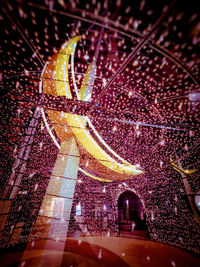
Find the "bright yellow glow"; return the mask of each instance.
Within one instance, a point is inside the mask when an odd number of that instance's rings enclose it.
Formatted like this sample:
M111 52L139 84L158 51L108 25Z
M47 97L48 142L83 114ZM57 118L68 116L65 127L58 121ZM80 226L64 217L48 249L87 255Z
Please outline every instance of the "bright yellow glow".
M74 134L83 147L96 159L103 165L112 170L118 173L124 174L135 175L142 173L142 171L136 169L136 167L128 163L119 163L105 152L97 143L93 138L90 133L86 128L83 120L81 116L70 114L64 114L68 124L71 128ZM81 36L77 36L72 39L64 44L58 55L56 63L55 75L56 81L56 86L57 92L59 96L67 96L68 98L72 98L69 82L68 71L68 67L70 55L72 55L76 52L74 48ZM84 92L89 79L89 75L84 81L83 87L81 89L81 99L83 96L83 92ZM92 63L89 67L92 68Z
M196 172L197 170L198 169L189 170L178 167L175 163L174 164L172 158L170 155L170 160L171 164L174 169L175 170L180 173L183 173L191 175L192 174Z
M93 61L92 64L91 62L88 68L85 76L84 77L84 78L81 88L79 92L80 100L84 101L85 100L84 97L86 90L88 82L90 77L90 73L92 69L93 65Z
M110 180L106 179L95 176L87 172L81 168L80 167L78 168L82 171L81 172L94 179L105 182L113 182Z
M58 92L60 96L66 96L71 99L72 99L72 96L69 83L68 70L69 63L69 59L71 55L75 50L73 49L76 44L81 37L82 36L77 36L65 43L59 52L56 63L55 71L55 75L57 92Z
M117 162L104 151L97 143L90 134L88 129L86 129L84 124L80 118L80 116L71 114L65 114L65 117L68 123L72 128L72 130L78 140L92 156L96 159L103 165L116 172L123 174L134 174L138 173L138 170L136 170L136 167L129 164L124 165Z

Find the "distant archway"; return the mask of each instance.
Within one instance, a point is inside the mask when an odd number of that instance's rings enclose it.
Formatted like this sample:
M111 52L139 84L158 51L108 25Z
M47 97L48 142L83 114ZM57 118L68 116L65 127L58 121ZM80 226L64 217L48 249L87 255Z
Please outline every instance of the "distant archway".
M145 216L143 208L143 206L140 199L134 192L127 190L120 195L118 199L118 220L120 224L125 226L124 227L124 229L131 230L138 230L147 231ZM133 224L133 229L132 227Z

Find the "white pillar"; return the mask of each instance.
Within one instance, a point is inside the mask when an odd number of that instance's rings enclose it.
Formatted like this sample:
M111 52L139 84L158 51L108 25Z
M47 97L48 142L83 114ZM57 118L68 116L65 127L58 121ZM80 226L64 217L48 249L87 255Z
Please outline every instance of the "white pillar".
M78 148L74 137L70 137L67 141L62 142L52 174L41 207L40 212L31 235L35 236L39 236L43 241L42 251L40 243L40 251L41 251L39 259L37 261L38 266L46 266L48 261L48 267L55 266L55 261L57 266L60 266L62 262L65 246L65 242L67 238L67 234L69 222L73 201L77 177L80 158ZM30 243L27 247L22 258L21 262L23 262L31 252L31 250L37 249L37 240L33 248ZM59 251L54 257L54 259L51 264L47 258L48 250L52 248ZM53 239L59 242L52 242L52 238Z

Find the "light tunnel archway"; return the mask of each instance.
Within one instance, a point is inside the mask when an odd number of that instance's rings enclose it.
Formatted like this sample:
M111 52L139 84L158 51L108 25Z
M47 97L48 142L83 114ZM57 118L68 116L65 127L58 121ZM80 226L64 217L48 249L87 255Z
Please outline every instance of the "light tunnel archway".
M130 230L129 228L131 227L131 231L132 229L140 231L147 231L146 218L143 205L139 197L134 192L130 190L126 190L119 195L117 203L118 211L118 221L121 225L122 230L123 229L123 225L127 225L127 227L124 226L124 230ZM132 228L132 224L134 224L134 227Z

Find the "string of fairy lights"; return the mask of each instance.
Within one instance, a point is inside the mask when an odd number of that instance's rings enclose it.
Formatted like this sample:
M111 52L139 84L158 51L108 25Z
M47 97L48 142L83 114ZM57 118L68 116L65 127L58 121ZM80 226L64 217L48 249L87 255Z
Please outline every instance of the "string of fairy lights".
M82 172L78 174L73 210L75 217L75 207L80 203L89 229L95 227L90 214L92 199L95 203L94 190L101 199L102 216L109 213L117 214L117 207L112 206L111 191L122 192L133 187L144 201L146 217L150 238L194 251L199 251L198 243L199 229L192 219L192 213L188 204L181 176L171 166L170 155L175 163L181 161L184 169L199 169L199 119L198 104L190 104L189 93L199 89L200 60L198 55L199 43L199 18L195 6L186 12L185 1L182 7L174 8L151 40L144 45L104 94L99 98L98 105L94 108L89 117L103 139L115 152L132 164L138 164L145 174L134 178L130 181L106 183L87 178ZM1 216L8 214L7 232L4 245L9 246L13 231L19 227L18 223L24 219L23 235L26 241L29 237L31 220L34 221L39 213L43 217L40 206L58 154L58 149L53 142L40 116L35 126L30 126L31 120L34 116L36 107L39 113L42 107L37 100L40 96L38 88L43 67L59 49L64 42L77 35L83 35L75 54L75 77L77 86L81 86L88 66L94 59L95 50L100 30L104 27L103 36L97 61L97 67L91 102L94 103L108 83L129 55L148 33L159 17L159 13L166 9L164 1L160 1L156 7L148 1L138 1L134 7L125 5L122 1L116 1L109 7L106 1L79 1L71 1L67 4L63 1L46 1L42 4L37 2L16 0L3 3L0 18L4 28L2 77L4 85L2 103L4 114L2 118L3 170L1 191L3 201L9 200L9 196L4 194L5 186L9 187L10 192L15 187L20 187L11 211L2 211ZM195 173L186 176L194 194L199 189L199 170ZM55 123L51 123L46 114L51 131L59 144L60 141L54 129ZM86 165L82 166L87 170L87 164L93 161L93 158L87 155ZM22 175L22 181L20 185L15 184L18 175ZM35 128L34 136L28 134L27 129ZM15 172L13 183L8 183L8 178ZM20 160L18 166L13 169L13 164L16 159ZM56 176L52 179L70 179L65 176ZM29 138L23 145L23 141L26 136L34 137L31 142ZM29 147L29 157L24 161L24 155ZM69 70L69 83L73 84L72 74ZM34 210L32 217L23 215L32 213L27 209ZM51 101L57 109L56 97ZM114 223L110 221L110 229L114 231ZM71 232L78 225L71 223ZM108 15L102 16L108 7ZM72 93L75 97L75 90L72 85ZM54 82L54 77L46 78ZM109 227L105 227L104 231L108 232ZM22 157L18 157L23 148ZM85 198L87 193L89 197L86 202ZM32 200L28 198L30 192ZM110 205L109 210L104 208ZM63 155L74 156L67 153Z

